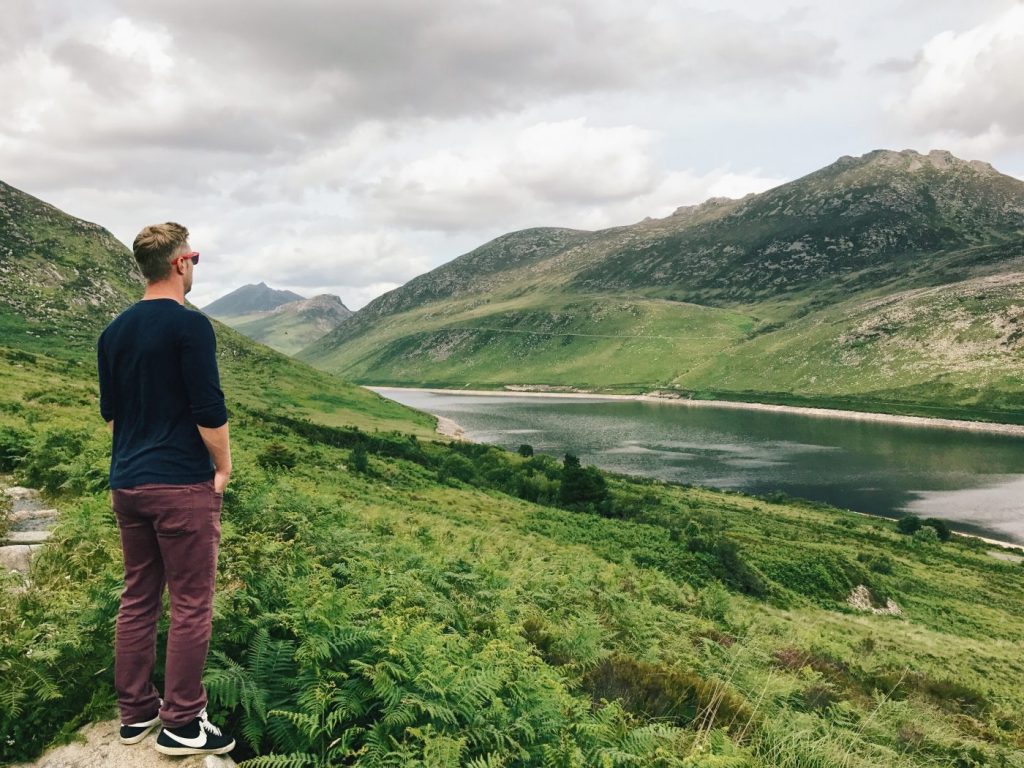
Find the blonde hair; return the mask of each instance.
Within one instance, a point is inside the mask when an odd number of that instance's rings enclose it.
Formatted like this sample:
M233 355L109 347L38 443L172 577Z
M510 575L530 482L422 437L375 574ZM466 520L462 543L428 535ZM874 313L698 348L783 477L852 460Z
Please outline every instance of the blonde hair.
M142 273L149 283L159 282L169 276L171 269L170 257L187 242L189 231L183 226L173 222L147 226L138 234L133 243L133 253Z

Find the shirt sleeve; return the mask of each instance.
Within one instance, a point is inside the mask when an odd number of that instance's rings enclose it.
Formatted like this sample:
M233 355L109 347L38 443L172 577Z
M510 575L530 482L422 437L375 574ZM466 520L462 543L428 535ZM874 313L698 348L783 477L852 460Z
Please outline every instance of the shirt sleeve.
M197 312L193 312L194 316L187 325L181 343L181 370L192 415L198 427L216 428L225 424L228 419L224 396L220 386L216 355L216 339L212 325L208 318Z
M97 343L97 366L100 396L99 404L101 417L108 422L114 420L115 409L114 405L115 399L113 383L107 358L103 335L101 334Z

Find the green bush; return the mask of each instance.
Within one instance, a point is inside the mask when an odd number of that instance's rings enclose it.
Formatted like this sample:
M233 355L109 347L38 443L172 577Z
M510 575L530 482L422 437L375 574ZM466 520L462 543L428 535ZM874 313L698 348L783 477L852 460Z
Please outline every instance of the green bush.
M362 474L366 474L369 468L368 453L365 446L360 442L351 451L348 463L349 468L355 472Z
M771 589L763 574L755 567L748 563L742 554L737 542L718 533L702 533L689 537L686 544L688 552L706 556L702 559L708 566L713 576L729 586L745 594L764 597L770 593ZM699 530L699 524L694 523L695 528L689 530Z
M29 452L32 436L30 432L8 426L0 426L0 472L10 472L15 470L19 464Z
M898 519L896 526L898 531L906 535L912 535L922 527L922 521L918 516L910 514Z
M6 494L0 494L0 541L8 534L10 524L10 514L12 506L12 501Z
M25 485L44 490L50 493L69 493L74 494L98 491L107 488L109 465L109 446L94 439L92 433L83 429L56 429L47 432L33 442L28 453L18 466L18 472Z
M456 453L453 453L444 459L438 471L437 477L440 482L447 483L452 479L468 483L472 483L477 476L475 464L467 458Z
M670 722L679 725L691 724L699 716L703 718L702 727L717 727L739 732L748 728L754 714L744 697L727 683L715 680L707 680L690 670L666 667L637 660L625 654L615 653L605 659L584 677L583 685L598 703L601 699L621 701L626 710L647 718Z
M922 525L931 527L936 531L939 541L946 542L952 538L953 534L952 530L946 521L936 518L927 518L922 521Z
M595 467L590 466L583 468L575 455L566 454L564 458L559 498L560 505L572 509L584 509L589 508L599 512L609 499L607 484L601 472Z
M257 463L265 469L291 469L295 467L298 462L295 452L283 444L278 442L271 442L257 455Z
M857 558L858 562L863 563L867 568L873 572L885 575L892 575L895 566L895 562L889 555L882 553L862 553L858 554Z
M912 535L914 543L920 545L929 545L939 543L940 539L938 531L933 527L929 525L922 525L922 527L915 531Z

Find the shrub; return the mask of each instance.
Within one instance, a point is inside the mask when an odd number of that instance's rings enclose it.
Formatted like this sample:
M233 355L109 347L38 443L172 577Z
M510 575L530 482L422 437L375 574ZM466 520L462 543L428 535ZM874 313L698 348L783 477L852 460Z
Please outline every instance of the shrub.
M0 426L0 472L8 472L13 471L28 453L32 435L29 432L12 427Z
M472 482L476 476L476 469L472 461L456 453L452 453L444 459L438 471L438 481L446 483L453 479L468 483Z
M620 652L614 652L585 675L582 682L595 701L619 699L626 710L647 718L667 721L679 725L688 725L699 719L701 727L719 727L736 732L743 730L751 720L753 714L745 698L727 683L722 681L705 679L694 672L640 661Z
M7 536L10 525L10 514L12 506L12 501L7 495L0 495L0 540Z
M891 575L894 569L895 563L891 557L884 553L869 553L863 552L857 555L857 560L862 563L870 570L876 573L887 575Z
M903 517L898 520L896 526L898 531L906 535L912 535L921 528L922 522L920 518L915 515L910 514Z
M936 518L927 518L922 521L922 525L934 528L940 541L944 542L949 541L952 537L953 533L950 527L946 521Z
M257 463L265 469L291 469L295 467L298 460L296 455L293 451L283 444L278 442L271 442L257 455Z
M577 456L570 454L566 454L564 459L559 498L560 503L567 508L584 508L592 504L595 509L608 500L608 490L606 481L598 469L594 467L582 467Z
M75 493L99 491L107 487L108 449L91 440L91 433L85 430L55 430L47 433L33 444L18 469L25 484L52 493L66 492Z
M521 444L517 450L518 454L523 457L526 458L532 457L534 454L534 450L532 446L528 444Z
M931 526L923 526L913 533L912 537L915 544L926 545L935 544L940 541L939 535L936 529Z
M348 465L351 470L361 474L365 474L369 470L368 455L366 448L363 444L359 443L352 450L350 454Z
M687 549L692 553L706 555L705 560L714 576L727 585L746 594L764 597L770 592L769 585L763 575L754 567L748 564L742 556L739 546L735 541L717 533L695 535L687 540Z

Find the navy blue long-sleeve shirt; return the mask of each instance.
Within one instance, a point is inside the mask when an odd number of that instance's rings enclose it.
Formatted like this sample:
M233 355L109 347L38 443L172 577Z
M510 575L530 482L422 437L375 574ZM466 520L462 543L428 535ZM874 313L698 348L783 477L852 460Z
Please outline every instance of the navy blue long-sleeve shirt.
M208 317L187 308L170 298L138 301L114 319L102 333L97 345L101 416L114 424L110 488L129 488L148 483L185 484L204 482L213 477L214 465L196 426L220 428L228 419L216 361L216 339Z

